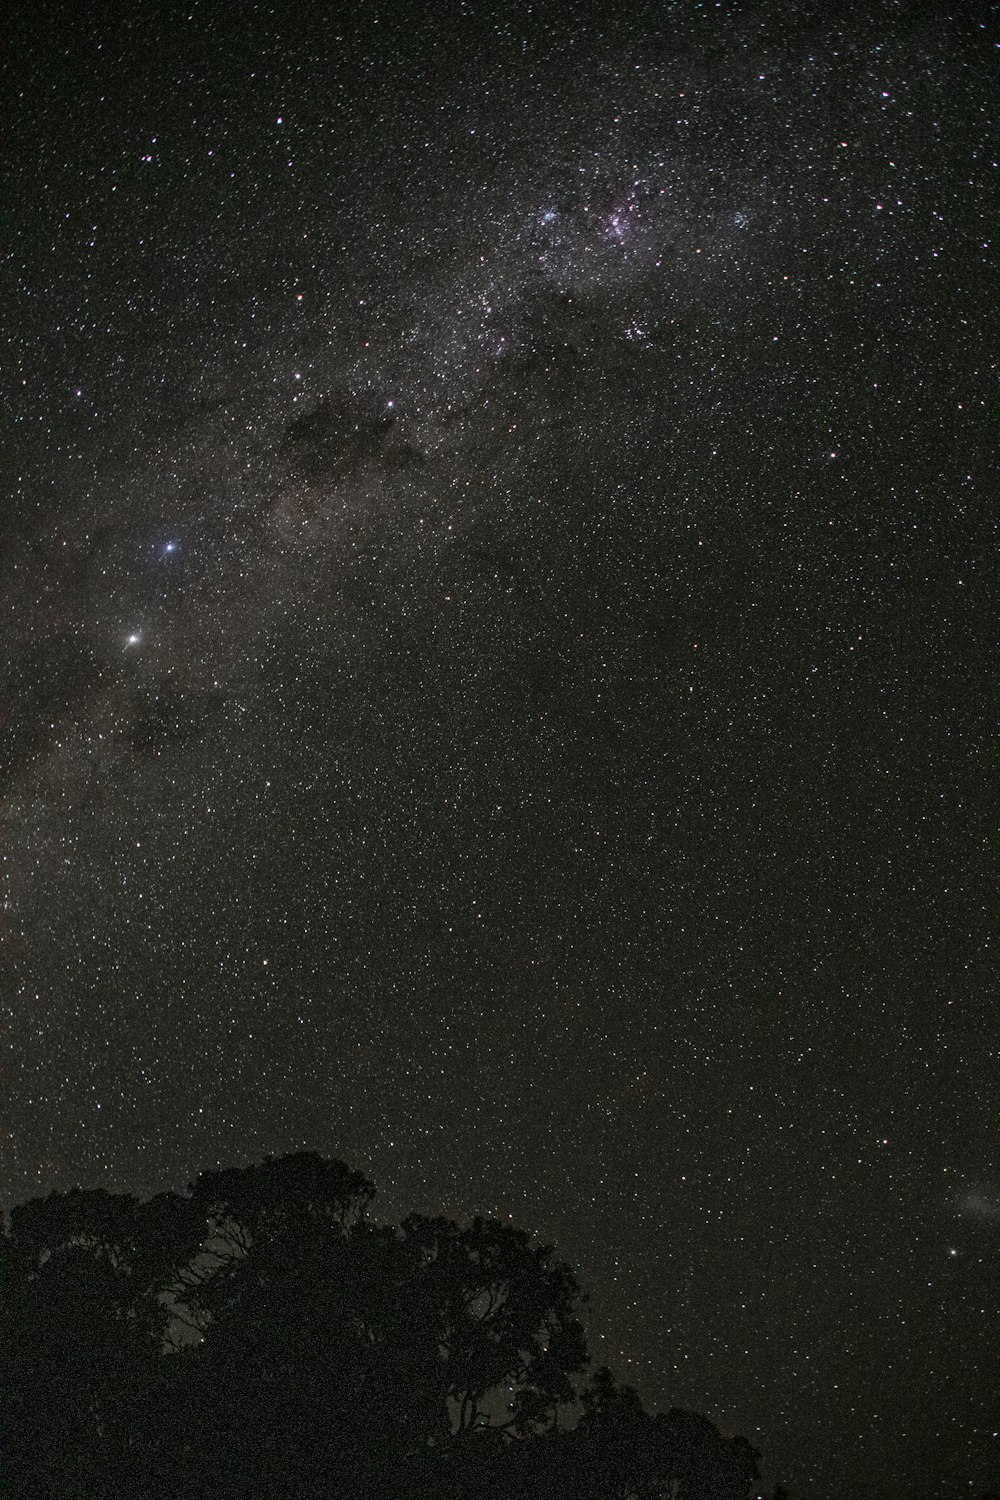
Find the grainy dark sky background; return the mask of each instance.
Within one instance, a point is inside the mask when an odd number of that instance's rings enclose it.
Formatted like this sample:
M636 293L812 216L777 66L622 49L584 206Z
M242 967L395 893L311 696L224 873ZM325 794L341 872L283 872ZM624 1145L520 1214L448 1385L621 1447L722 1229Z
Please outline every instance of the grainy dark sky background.
M57 5L15 4L4 41L2 678L0 689L3 1094L0 1166L6 1202L78 1183L144 1191L185 1182L200 1169L305 1147L351 1160L380 1186L379 1210L509 1215L556 1242L593 1292L593 1350L656 1406L692 1406L762 1447L766 1474L817 1500L960 1496L998 1479L998 1002L987 948L992 526L996 496L997 5L673 3L562 7L541 3Z

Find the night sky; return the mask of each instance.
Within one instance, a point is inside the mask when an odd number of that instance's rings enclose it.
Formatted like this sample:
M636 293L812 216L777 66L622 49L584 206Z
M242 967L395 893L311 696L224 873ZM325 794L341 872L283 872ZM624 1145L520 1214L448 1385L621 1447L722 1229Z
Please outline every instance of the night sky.
M989 945L997 391L997 5L672 3L571 6L511 1L59 6L24 0L4 29L0 729L0 1166L5 1203L76 1184L149 1193L213 1167L306 1148L349 1160L378 1185L377 1214L507 1215L557 1244L592 1292L591 1349L654 1408L691 1407L764 1450L764 1476L814 1500L975 1494L1000 1476L1000 1027Z

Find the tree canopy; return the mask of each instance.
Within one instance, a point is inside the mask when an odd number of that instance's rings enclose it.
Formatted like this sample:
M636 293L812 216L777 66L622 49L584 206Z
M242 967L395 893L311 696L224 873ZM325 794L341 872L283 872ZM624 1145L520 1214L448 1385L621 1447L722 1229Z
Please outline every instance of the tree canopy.
M758 1456L743 1438L725 1439L707 1418L678 1410L654 1416L604 1368L591 1372L583 1321L587 1301L570 1266L518 1227L477 1217L467 1224L414 1213L396 1226L367 1217L375 1190L359 1171L311 1153L296 1153L245 1167L202 1173L185 1193L163 1193L145 1202L100 1190L59 1193L12 1208L0 1245L0 1479L8 1495L39 1500L146 1500L249 1500L249 1496L313 1500L661 1500L748 1500L759 1493Z

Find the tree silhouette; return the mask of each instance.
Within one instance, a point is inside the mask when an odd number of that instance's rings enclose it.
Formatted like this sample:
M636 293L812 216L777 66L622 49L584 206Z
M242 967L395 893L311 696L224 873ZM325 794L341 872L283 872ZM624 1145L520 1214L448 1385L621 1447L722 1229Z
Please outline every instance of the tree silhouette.
M373 1185L343 1163L300 1152L251 1166L203 1173L185 1194L163 1194L145 1203L101 1191L60 1194L15 1207L0 1245L0 1407L3 1477L10 1495L80 1500L246 1500L247 1496L304 1500L661 1500L747 1500L757 1492L756 1454L742 1439L725 1440L705 1418L676 1410L652 1418L629 1387L619 1387L606 1369L579 1385L589 1361L581 1318L586 1301L570 1268L511 1225L477 1218L467 1225L414 1213L397 1227L369 1221Z
M558 1405L575 1397L571 1377L586 1365L585 1341L577 1313L582 1294L570 1270L511 1226L476 1219L470 1227L413 1214L399 1229L368 1224L363 1216L374 1192L364 1179L339 1165L297 1155L241 1171L205 1174L192 1186L192 1199L204 1213L209 1235L201 1268L192 1268L181 1300L203 1342L186 1360L203 1411L215 1410L214 1432L224 1431L228 1465L259 1479L279 1459L284 1470L293 1465L299 1487L333 1468L383 1471L428 1447L438 1447L489 1424L522 1434L544 1430Z
M115 1472L121 1494L136 1488L144 1465L142 1446L147 1427L146 1408L158 1376L170 1313L162 1295L178 1265L188 1261L198 1240L191 1204L171 1193L141 1204L131 1197L96 1191L59 1194L14 1207L3 1245L5 1269L0 1325L4 1358L3 1425L7 1479L16 1494L91 1496L103 1493L103 1476Z

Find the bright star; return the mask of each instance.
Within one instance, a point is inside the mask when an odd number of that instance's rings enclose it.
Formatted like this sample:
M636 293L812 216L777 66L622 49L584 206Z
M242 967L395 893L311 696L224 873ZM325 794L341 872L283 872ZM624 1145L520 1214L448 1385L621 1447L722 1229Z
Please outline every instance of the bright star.
M141 633L137 632L131 632L126 639L126 648L135 647L141 644Z

